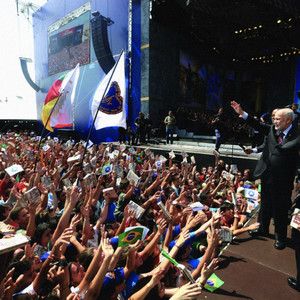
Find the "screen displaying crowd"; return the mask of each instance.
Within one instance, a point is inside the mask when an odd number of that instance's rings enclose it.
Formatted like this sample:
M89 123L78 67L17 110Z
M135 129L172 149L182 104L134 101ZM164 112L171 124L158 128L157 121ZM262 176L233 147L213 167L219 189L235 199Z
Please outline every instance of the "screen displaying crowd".
M229 166L216 155L214 166L201 166L184 152L175 156L171 151L166 158L147 149L120 144L106 144L94 145L85 151L84 143L72 140L62 141L57 138L42 140L38 151L40 139L34 133L18 132L9 132L1 134L0 173L0 244L1 270L0 299L49 299L184 299L199 299L207 281L213 273L217 273L218 256L222 248L235 236L258 228L258 224L245 225L260 201L259 185L251 178L251 170L239 170L237 165ZM245 197L247 189L257 196L250 199Z

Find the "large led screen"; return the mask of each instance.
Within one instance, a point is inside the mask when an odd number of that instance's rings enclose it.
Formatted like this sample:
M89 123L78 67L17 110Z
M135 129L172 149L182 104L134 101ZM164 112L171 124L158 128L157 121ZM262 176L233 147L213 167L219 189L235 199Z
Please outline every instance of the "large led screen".
M69 19L65 19L62 26L50 33L48 28L48 76L58 73L74 68L77 64L84 65L90 63L90 12L88 11L65 24Z

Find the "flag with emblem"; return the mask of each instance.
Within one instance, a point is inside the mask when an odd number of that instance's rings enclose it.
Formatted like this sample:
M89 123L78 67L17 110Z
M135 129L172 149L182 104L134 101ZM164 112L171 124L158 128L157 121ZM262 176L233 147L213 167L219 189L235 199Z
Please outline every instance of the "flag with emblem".
M95 129L97 130L108 127L122 127L126 129L126 111L125 107L126 101L125 68L125 57L123 52L120 58L116 64L105 77L101 82L96 91L92 102L91 111L94 119L98 110L98 114L95 120Z
M212 292L214 291L223 285L224 283L218 276L213 273L209 278L205 284L204 287L205 288L210 291Z
M48 130L52 132L54 131L52 127L58 128L67 127L73 127L73 105L75 94L76 87L79 75L79 63L72 71L71 71L63 75L54 82L50 88L47 94L44 104L42 112L42 121L44 125ZM50 115L50 118L47 125L46 123ZM56 107L53 109L54 105Z
M9 174L7 175L13 176L23 171L23 169L21 165L15 164L11 166L5 169L5 171Z
M112 171L112 165L109 163L108 163L102 167L102 175L106 175L111 173Z
M258 198L258 191L256 190L245 188L244 192L245 198L253 199L257 200Z
M143 226L136 226L132 227L126 228L126 231L118 236L118 247L126 246L132 244L133 244L138 240L144 240L149 230L149 229Z

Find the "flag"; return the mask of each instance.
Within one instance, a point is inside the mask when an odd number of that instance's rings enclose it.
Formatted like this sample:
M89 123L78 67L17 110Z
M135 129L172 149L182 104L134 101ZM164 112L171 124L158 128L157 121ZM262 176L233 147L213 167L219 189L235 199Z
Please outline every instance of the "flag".
M244 192L245 194L245 198L248 198L257 200L258 198L258 191L256 190L245 188Z
M212 292L219 288L220 287L225 283L213 273L207 281L204 286L204 288L206 288L208 290Z
M5 170L8 174L10 176L14 176L14 175L19 173L23 171L23 169L21 165L15 164L11 166L5 169Z
M126 246L132 244L133 244L138 240L144 240L149 230L149 229L143 226L136 226L127 228L126 227L126 231L118 236L119 237L118 242L118 247Z
M54 82L50 88L47 95L45 100L44 105L42 112L42 119L44 126L45 126L53 107L57 101L59 101L55 107L52 113L46 128L47 129L52 132L54 131L52 127L60 128L61 127L73 127L73 104L75 93L75 91L79 75L79 63L77 66L71 71L63 75Z
M161 169L162 167L162 162L160 161L156 161L155 164L157 169Z
M108 164L104 165L102 169L102 175L106 175L112 172L112 166L109 162Z
M91 108L92 115L94 119L99 108L99 112L95 121L95 129L97 130L108 127L113 127L113 126L126 128L126 113L125 109L126 99L125 71L125 57L123 52L117 64L110 71L101 82L96 91L93 100ZM104 94L106 87L108 87L105 96Z

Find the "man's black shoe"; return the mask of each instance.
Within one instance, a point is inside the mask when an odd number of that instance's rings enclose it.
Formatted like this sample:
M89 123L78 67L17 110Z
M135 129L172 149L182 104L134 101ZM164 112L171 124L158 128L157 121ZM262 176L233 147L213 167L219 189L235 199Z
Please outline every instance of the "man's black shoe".
M282 250L285 249L286 245L286 243L278 240L276 240L274 244L274 248L278 250Z
M300 292L300 288L297 284L296 280L293 278L289 277L287 280L289 286L294 289Z
M258 230L256 231L248 231L249 235L252 237L253 237L266 236L264 237L269 236L267 235L269 234L262 231Z

